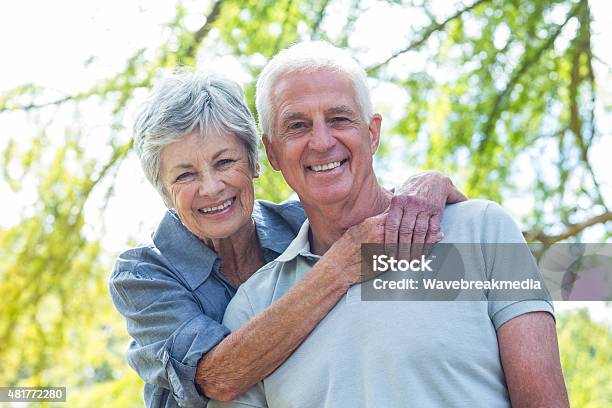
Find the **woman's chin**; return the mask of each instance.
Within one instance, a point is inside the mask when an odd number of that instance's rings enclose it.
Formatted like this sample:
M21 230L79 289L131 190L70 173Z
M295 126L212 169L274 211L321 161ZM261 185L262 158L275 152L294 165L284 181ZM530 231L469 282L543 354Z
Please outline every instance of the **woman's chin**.
M198 218L197 228L199 233L197 235L206 239L224 239L240 233L245 225L247 225L251 220L251 216L242 216L239 211L235 211L232 216L218 217L211 218L205 217Z

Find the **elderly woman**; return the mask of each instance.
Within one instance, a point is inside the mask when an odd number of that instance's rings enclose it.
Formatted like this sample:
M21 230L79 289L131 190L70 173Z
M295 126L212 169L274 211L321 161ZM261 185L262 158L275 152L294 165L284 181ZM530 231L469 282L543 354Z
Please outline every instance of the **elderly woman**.
M406 185L420 196L430 197L430 203L398 198L390 210L385 227L384 218L370 219L350 230L321 259L311 271L280 300L233 334L220 323L227 305L240 285L262 266L278 257L294 238L305 218L300 202L290 201L279 204L255 200L253 180L258 174L258 136L254 120L244 101L240 87L232 81L213 75L183 74L166 79L152 94L138 115L135 127L135 147L147 178L161 195L168 210L148 243L121 253L110 280L110 290L115 307L125 318L132 339L127 354L128 363L145 381L145 402L148 407L202 407L209 397L221 400L231 400L275 370L298 346L352 285L361 281L358 258L361 242L383 242L432 243L439 240L439 216L446 200L457 201L464 199L447 177L431 172L408 181Z

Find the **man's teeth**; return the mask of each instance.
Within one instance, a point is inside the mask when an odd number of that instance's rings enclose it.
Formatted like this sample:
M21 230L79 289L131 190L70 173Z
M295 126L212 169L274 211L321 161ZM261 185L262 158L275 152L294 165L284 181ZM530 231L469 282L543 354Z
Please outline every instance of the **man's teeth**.
M224 209L228 207L232 204L233 199L230 199L218 206L212 207L202 208L198 211L205 213L206 213L223 210Z
M333 169L340 166L341 165L341 161L337 161L329 163L320 165L314 165L310 168L314 171L321 171Z

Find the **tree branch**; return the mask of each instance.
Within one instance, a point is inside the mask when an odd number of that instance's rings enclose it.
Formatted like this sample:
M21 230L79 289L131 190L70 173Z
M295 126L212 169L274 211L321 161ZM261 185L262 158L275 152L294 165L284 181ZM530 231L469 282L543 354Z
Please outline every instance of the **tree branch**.
M311 30L313 39L318 38L319 30L321 24L323 20L325 14L325 10L326 10L329 4L330 0L324 0L322 5L317 15L317 18L314 23Z
M526 54L521 64L513 73L505 88L497 94L493 106L488 115L487 121L483 127L482 137L478 145L475 156L476 163L475 168L480 168L478 161L484 154L494 128L500 115L503 104L508 96L522 77L540 58L543 53L548 49L553 46L554 42L562 32L564 28L571 19L576 16L583 4L579 2L568 14L564 22L558 26L551 36L534 52L530 55ZM475 171L470 181L470 185L474 186L479 183L480 171Z
M194 34L193 41L190 45L185 52L184 57L194 57L196 52L199 47L201 43L211 30L213 24L219 16L221 7L223 0L217 0L213 6L211 11L206 18L206 22Z
M599 215L595 216L580 223L569 225L566 231L557 235L547 235L540 231L527 231L522 234L528 242L535 241L539 241L546 244L552 244L566 239L575 236L585 229L597 224L603 224L612 221L612 212L607 211Z
M538 61L543 53L548 49L553 46L554 42L561 33L563 29L572 18L576 16L581 6L579 3L570 12L563 23L557 27L555 31L540 48L539 48L529 57L526 56L521 65L513 74L510 80L504 89L498 93L488 117L488 119L483 129L484 138L481 142L478 149L481 154L484 150L488 137L497 121L503 103L507 97L521 78L529 69L534 64Z
M293 0L288 0L287 3L284 14L285 18L281 26L281 31L276 40L274 47L274 54L278 53L280 49L281 43L286 33L288 23L291 16L291 9L293 5Z
M64 103L72 100L79 99L77 95L70 95L72 96L67 96L56 100L43 103L39 104L31 103L26 105L16 106L4 106L0 107L0 112L21 110L24 111L28 111L36 109L40 109L46 107L55 105L58 106Z
M403 49L394 53L384 61L372 66L366 70L369 75L374 73L392 60L405 53L419 48L424 45L431 35L438 31L442 30L452 21L460 17L465 13L470 11L489 0L478 0L471 5L460 10L440 23L435 23L425 30L423 34L419 39L415 40Z

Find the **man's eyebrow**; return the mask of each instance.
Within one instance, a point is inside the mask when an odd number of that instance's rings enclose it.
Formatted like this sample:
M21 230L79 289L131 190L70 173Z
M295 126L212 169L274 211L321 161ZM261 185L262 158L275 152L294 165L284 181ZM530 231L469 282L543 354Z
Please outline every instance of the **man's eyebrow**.
M281 123L285 123L294 120L302 120L307 119L306 115L302 112L285 112L281 117Z
M345 105L339 105L341 106L336 106L328 109L324 112L328 115L339 114L343 114L354 115L354 111L349 107Z

